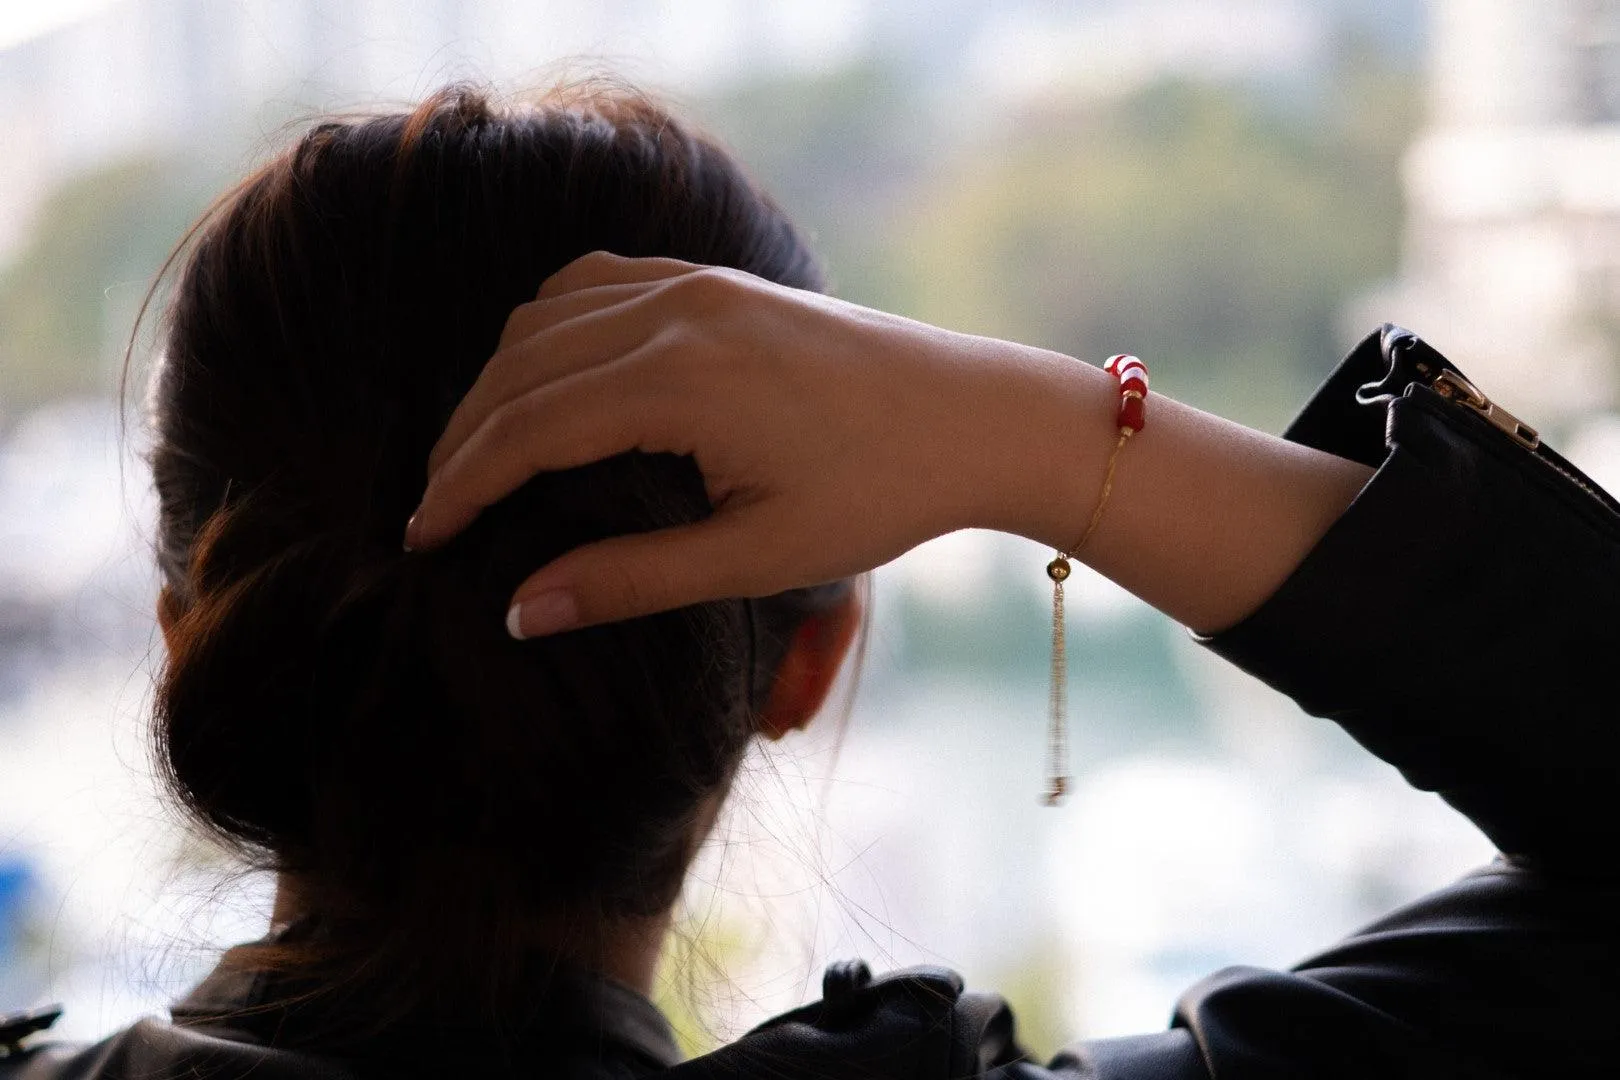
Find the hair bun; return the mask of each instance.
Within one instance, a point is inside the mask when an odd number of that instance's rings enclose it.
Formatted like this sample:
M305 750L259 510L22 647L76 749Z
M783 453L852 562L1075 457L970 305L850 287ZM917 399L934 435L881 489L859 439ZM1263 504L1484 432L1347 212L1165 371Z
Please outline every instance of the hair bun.
M480 850L521 871L535 904L590 899L611 908L664 904L671 896L648 887L685 858L693 785L721 786L751 732L744 657L713 656L710 642L737 638L745 615L737 602L700 605L533 642L513 641L501 621L506 601L533 563L581 542L620 532L692 520L708 510L700 475L689 458L633 454L539 478L498 504L443 549L409 556L369 535L363 523L291 538L289 522L309 518L282 492L249 493L207 519L193 546L189 602L169 632L170 654L154 703L169 784L201 822L249 855L273 853L276 866L310 871L340 887L344 905L369 907L397 892L430 851ZM639 669L689 672L687 695L625 676ZM737 705L731 717L714 716L712 702L727 698ZM603 489L625 493L617 499L590 501ZM659 754L631 753L637 745L659 745Z
M195 542L185 605L168 631L169 655L159 681L155 708L168 779L188 807L224 837L271 850L308 847L312 843L310 759L324 757L354 724L358 688L368 683L359 665L410 669L390 652L405 644L399 632L385 633L390 608L409 608L420 581L409 560L366 551L357 538L326 532L288 541L283 538L285 513L256 514L259 500L251 496L216 512L204 525ZM364 639L372 644L364 654L354 647Z

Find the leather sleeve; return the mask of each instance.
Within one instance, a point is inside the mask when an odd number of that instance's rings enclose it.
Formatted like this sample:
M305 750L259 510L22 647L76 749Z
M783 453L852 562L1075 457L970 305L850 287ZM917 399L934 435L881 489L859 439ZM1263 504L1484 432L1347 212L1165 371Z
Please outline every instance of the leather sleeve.
M1362 405L1356 387L1378 384L1387 367L1391 327L1347 358L1284 436L1377 466L1376 475L1281 588L1244 621L1200 642L1294 699L1308 713L1335 721L1419 789L1435 791L1479 826L1515 862L1579 876L1614 877L1620 868L1620 621L1620 518L1608 500L1424 385Z
M1237 966L1214 974L1182 995L1168 1032L1078 1044L1051 1062L1051 1069L1094 1080L1269 1080L1353 1077L1492 1078L1620 1075L1620 805L1620 515L1611 499L1555 453L1532 451L1423 383L1390 386L1392 350L1411 346L1410 333L1386 326L1343 361L1284 436L1376 467L1374 477L1280 589L1240 624L1198 641L1295 700L1307 713L1334 721L1418 788L1437 792L1479 826L1507 857L1385 917L1287 972Z

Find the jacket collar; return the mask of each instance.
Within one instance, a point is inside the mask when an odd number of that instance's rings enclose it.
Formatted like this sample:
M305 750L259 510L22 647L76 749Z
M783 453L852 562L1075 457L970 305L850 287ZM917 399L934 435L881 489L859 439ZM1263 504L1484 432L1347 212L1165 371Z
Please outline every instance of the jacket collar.
M286 982L242 962L243 946L227 950L213 970L169 1011L177 1027L205 1027L239 1040L310 1051L341 1058L389 1058L405 1053L419 1061L424 1054L448 1053L465 1063L472 1052L509 1059L537 1053L552 1060L569 1046L595 1057L627 1058L637 1072L651 1072L679 1064L683 1059L667 1019L646 996L612 978L548 957L537 957L532 966L531 1006L498 1028L428 1011L413 1017L399 1028L376 1035L351 1036L329 1013L329 1004L321 997L290 993Z

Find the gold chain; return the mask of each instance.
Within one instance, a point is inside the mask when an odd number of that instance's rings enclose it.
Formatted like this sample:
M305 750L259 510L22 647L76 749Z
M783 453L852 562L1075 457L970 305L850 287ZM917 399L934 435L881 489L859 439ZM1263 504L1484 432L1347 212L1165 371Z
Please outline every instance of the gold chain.
M1071 561L1090 539L1099 524L1110 493L1119 455L1135 429L1121 426L1118 439L1108 459L1102 488L1092 516L1081 539L1069 551L1059 551L1046 570L1053 583L1052 655L1049 703L1048 756L1050 785L1044 801L1049 806L1059 806L1069 787L1066 715L1066 678L1067 672L1064 593L1064 583L1072 573Z

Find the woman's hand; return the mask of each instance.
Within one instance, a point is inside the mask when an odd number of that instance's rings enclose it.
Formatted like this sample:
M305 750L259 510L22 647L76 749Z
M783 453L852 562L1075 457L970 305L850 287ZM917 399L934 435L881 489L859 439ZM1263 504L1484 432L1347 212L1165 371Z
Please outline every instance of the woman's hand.
M407 527L408 548L440 544L537 472L574 467L629 450L693 455L716 512L696 524L603 540L572 550L540 569L518 589L508 626L523 637L726 597L764 595L868 571L932 537L964 527L999 528L1068 551L1092 513L1116 430L1117 385L1102 369L1049 351L951 332L724 269L595 253L566 266L510 317L498 348L431 453L425 499ZM1372 474L1364 466L1222 420L1154 392L1146 426L1121 455L1106 516L1081 554L1085 561L1177 620L1205 632L1230 625L1257 606L1288 576Z
M867 571L936 535L993 518L977 504L996 484L987 445L1018 424L1018 406L994 360L1021 348L953 333L732 271L661 259L633 260L597 252L571 264L544 284L536 300L514 310L495 353L430 455L428 488L406 536L410 548L439 544L537 472L572 467L632 449L692 454L702 471L715 514L696 524L602 541L569 552L541 569L517 591L524 607L515 624L525 636L648 613L713 598L764 595Z

